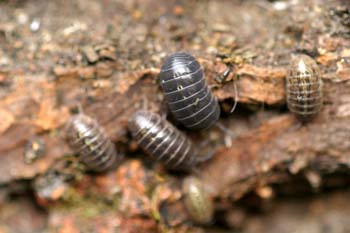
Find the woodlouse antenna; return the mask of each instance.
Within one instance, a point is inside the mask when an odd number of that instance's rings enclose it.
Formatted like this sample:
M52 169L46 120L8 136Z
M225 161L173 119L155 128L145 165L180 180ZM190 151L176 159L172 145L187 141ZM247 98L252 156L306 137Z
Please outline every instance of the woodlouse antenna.
M235 101L233 106L230 112L231 113L233 113L234 109L235 110L238 103L238 97L239 99L238 94L238 90L236 80L233 81L235 96Z
M216 151L214 150L212 150L203 156L199 156L197 159L197 163L202 163L207 161L211 159L215 156Z
M226 68L224 72L219 76L214 79L219 83L225 83L228 77L231 72L231 67L227 65L226 64ZM235 95L235 101L233 106L230 111L231 114L236 108L238 103L238 91L237 84L235 79L233 79L233 83Z

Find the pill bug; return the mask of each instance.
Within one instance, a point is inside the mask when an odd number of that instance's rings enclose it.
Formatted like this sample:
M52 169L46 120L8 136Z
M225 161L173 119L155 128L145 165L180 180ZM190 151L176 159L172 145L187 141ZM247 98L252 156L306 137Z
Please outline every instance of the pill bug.
M114 144L108 139L103 129L99 125L97 121L83 114L79 114L71 117L66 126L66 139L68 144L81 161L86 165L88 169L97 172L103 172L111 169L115 167L121 158L121 156L117 154Z
M188 177L183 181L182 190L184 197L184 204L189 216L193 222L200 224L208 224L212 222L213 216L214 211L213 202L204 188L202 181L200 179L193 177Z
M304 55L298 55L292 59L290 66L288 70L286 81L287 99L287 104L290 111L296 114L297 118L299 118L302 122L306 122L310 120L321 110L323 103L323 84L318 67L316 63L313 59L308 56Z
M205 79L203 71L197 60L191 55L185 52L178 52L169 56L165 61L161 69L159 76L159 81L169 107L176 120L189 129L196 130L206 129L214 125L220 117L220 108L217 99L212 93Z
M190 140L185 135L164 119L157 114L147 111L142 111L142 110L134 113L130 119L128 125L130 131L133 137L141 148L155 159L162 162L170 169L183 170L189 170L194 167L198 163L204 161L198 157L198 152Z

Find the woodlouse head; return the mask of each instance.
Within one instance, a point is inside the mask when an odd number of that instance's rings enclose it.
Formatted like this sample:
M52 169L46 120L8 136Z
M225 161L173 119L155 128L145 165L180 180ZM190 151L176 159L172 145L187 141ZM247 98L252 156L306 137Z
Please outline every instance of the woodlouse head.
M68 142L72 140L78 139L76 138L80 136L78 134L81 132L86 132L96 124L95 120L83 114L78 114L71 117L66 124L65 129L65 137Z
M315 81L320 75L320 71L317 64L316 64L315 60L308 56L303 54L299 54L301 55L293 56L290 65L288 69L288 77L291 77L299 74L303 74L306 73L311 74L311 78L314 78Z
M191 55L191 54L187 52L182 51L180 52L176 52L171 54L165 59L163 64L161 70L168 70L175 62L175 64L179 63L177 61L178 58L185 58L185 60L192 61L196 60L195 59L195 57ZM182 62L181 64L183 64Z
M128 123L128 127L130 131L133 135L142 130L145 130L150 128L153 126L153 122L151 120L150 122L150 117L149 117L151 113L147 111L143 110L141 110L136 112L135 112L129 120Z

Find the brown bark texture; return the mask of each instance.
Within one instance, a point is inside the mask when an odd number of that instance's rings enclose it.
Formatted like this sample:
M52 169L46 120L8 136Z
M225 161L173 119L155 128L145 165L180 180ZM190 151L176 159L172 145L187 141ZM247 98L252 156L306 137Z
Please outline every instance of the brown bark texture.
M49 232L223 232L228 229L239 232L325 232L349 232L350 224L344 220L350 207L347 202L350 168L350 6L348 1L309 0L295 1L226 1L222 0L192 1L31 1L6 1L0 1L0 201L4 207L0 210L0 232ZM184 207L181 183L188 174L170 172L154 162L138 148L127 130L127 121L136 110L145 109L164 115L198 145L204 141L209 141L202 154L215 150L215 156L198 167L198 175L214 203L215 211L213 223L208 226L199 226L192 223ZM222 112L219 123L227 132L216 127L198 132L189 131L178 125L169 112L157 81L158 74L165 57L175 51L188 51L196 57L203 67L207 81L220 103ZM81 111L99 122L125 159L117 169L106 174L87 173L64 141L64 125L73 113ZM321 71L324 84L324 105L321 111L312 121L302 125L286 107L285 79L291 56L299 53L307 54L316 61ZM222 84L216 81L228 66L232 72ZM238 105L234 112L229 112L236 98ZM324 210L329 208L336 217Z

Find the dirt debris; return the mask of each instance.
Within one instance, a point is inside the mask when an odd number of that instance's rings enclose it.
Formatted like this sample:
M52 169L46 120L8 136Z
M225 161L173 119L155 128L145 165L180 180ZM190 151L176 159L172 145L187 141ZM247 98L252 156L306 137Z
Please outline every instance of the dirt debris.
M320 232L326 228L328 232L345 232L350 227L343 219L348 208L345 190L334 195L324 191L348 187L350 147L350 82L349 6L346 1L212 1L67 1L0 1L0 8L0 184L1 202L6 206L0 213L0 232L21 232L26 229L51 232L209 232L207 228L190 223L183 207L180 185L184 174L170 174L161 167L155 166L131 141L126 127L128 119L134 111L144 108L167 115L167 108L157 83L159 68L167 55L176 51L188 51L197 57L204 68L206 77L221 105L223 112L220 122L236 134L229 138L215 128L202 132L184 132L198 143L210 138L209 147L217 152L215 158L199 168L199 174L215 201L216 214L213 232L220 232L223 226L243 232L283 232L283 225L292 224L310 232ZM127 157L119 169L108 174L85 174L77 167L71 170L62 168L54 169L62 158L73 155L62 139L62 127L75 110L81 107L84 113L98 120L110 138ZM284 80L291 55L304 53L315 59L320 67L325 89L325 106L317 118L308 125L298 128L298 121L286 110ZM19 180L34 183L44 177L49 181L64 177L56 182L39 182L44 188L41 193L32 186L25 188L30 194L26 201L15 203L9 187ZM28 141L39 136L45 144L45 156L40 156L29 164L25 163L24 155ZM290 206L278 199L286 195L309 196L309 208L305 207L303 198L294 201L299 204ZM226 82L219 84L215 81L228 66L232 69ZM238 94L238 107L232 115L228 113ZM45 214L26 202L39 204L46 210ZM29 212L14 211L9 214L9 209L17 210L24 207ZM316 221L314 216L323 216L324 222ZM321 191L327 198L312 195ZM25 221L28 215L34 216L31 222ZM300 210L304 218L297 217ZM233 84L238 85L237 94ZM177 126L172 117L167 117Z

